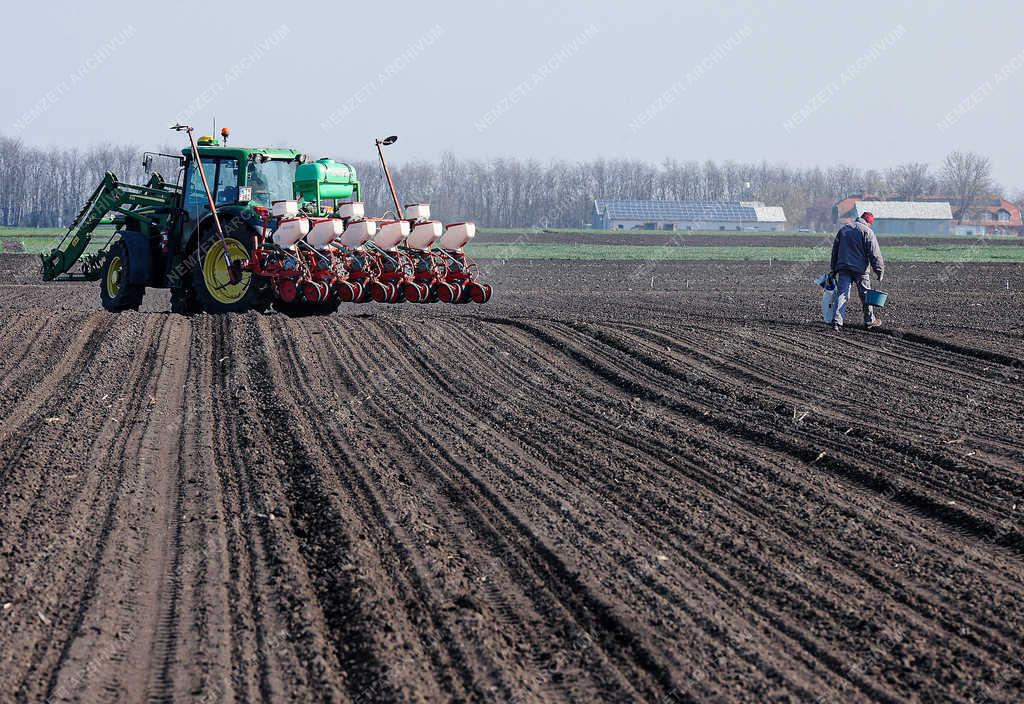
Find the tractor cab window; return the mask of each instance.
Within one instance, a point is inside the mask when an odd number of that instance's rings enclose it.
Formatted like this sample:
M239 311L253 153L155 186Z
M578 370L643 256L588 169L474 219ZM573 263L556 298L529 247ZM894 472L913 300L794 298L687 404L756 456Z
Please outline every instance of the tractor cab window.
M237 203L239 161L232 159L202 158L202 163L209 187L218 206ZM189 161L186 167L186 181L184 197L184 207L192 219L197 220L206 214L208 203L199 172L194 161Z
M293 183L295 175L296 162L292 161L274 160L262 162L258 160L248 162L247 185L252 188L252 203L269 207L273 201L293 199Z
M237 160L233 159L223 159L219 161L217 184L215 191L215 201L218 206L223 205L236 203L238 199L239 164Z

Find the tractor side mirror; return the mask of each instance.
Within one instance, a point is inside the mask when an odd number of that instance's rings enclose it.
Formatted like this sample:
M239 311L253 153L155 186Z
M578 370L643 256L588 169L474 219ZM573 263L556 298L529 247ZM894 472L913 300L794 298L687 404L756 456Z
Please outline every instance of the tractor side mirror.
M386 137L381 143L385 146L389 146L397 142L398 138L396 135Z
M144 169L147 173L152 171L153 155L148 153L143 156L142 164Z

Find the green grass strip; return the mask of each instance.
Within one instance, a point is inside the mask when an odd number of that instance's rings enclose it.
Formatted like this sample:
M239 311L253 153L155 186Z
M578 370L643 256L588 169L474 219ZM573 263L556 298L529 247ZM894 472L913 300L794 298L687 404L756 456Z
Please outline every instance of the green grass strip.
M755 246L739 244L726 246L678 245L609 245L540 243L536 242L504 244L475 241L466 248L470 255L482 259L552 259L606 261L740 261L827 262L830 256L830 248L826 246ZM885 259L892 262L983 263L1024 263L1024 247L979 244L905 245L886 247L883 240L882 246ZM0 230L0 253L4 239L20 241L25 252L37 254L52 250L61 241L59 236L12 237ZM97 251L106 243L109 233L98 232L88 247L89 252Z

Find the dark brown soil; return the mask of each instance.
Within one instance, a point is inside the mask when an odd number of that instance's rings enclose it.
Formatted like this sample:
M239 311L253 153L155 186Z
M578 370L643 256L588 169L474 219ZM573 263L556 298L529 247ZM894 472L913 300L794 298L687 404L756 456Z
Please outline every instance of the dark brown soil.
M31 257L5 256L0 268L0 694L2 701L799 701L1020 701L1024 690L1024 353L1020 326L1024 277L1021 267L893 266L884 333L849 330L837 338L818 322L814 267L792 265L485 262L497 294L488 306L352 306L325 318L107 313L99 309L97 284L38 284ZM167 310L166 292L149 292L146 309Z

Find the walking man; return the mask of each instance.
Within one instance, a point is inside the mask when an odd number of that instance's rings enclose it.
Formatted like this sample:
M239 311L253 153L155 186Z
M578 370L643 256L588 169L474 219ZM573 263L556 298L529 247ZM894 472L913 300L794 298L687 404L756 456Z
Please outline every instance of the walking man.
M880 283L884 278L884 262L878 242L871 226L874 220L872 212L865 212L854 221L842 227L837 234L833 245L831 257L831 271L837 282L836 314L833 320L833 330L838 332L843 328L851 286L855 283L863 309L863 318L865 327L870 329L880 327L882 323L875 315L872 307L866 301L866 291L871 290L870 273L872 269Z

